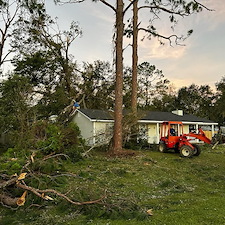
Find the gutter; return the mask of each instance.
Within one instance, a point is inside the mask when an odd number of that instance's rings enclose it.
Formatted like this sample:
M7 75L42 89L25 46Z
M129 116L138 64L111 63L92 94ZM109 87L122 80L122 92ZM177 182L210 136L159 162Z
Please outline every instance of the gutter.
M196 121L179 121L182 122L184 124L195 124L210 125L218 125L218 123L213 122L209 123L211 122L206 122L198 121L200 122ZM159 121L147 120L138 120L139 123L162 123L166 121L167 120L163 121Z

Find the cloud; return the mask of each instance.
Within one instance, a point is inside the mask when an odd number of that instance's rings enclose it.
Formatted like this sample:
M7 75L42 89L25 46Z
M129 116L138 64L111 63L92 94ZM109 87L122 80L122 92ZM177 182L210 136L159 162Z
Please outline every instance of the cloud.
M225 4L221 3L221 0L203 0L203 4L207 6L207 7L215 12L214 14L209 13L207 17L210 19L213 18L216 23L217 21L217 23L221 21L224 21L225 17ZM205 12L207 12L206 10ZM212 18L209 18L210 17Z
M217 28L222 24L225 23L225 4L220 2L222 1L220 0L203 0L202 3L204 6L213 11L209 11L205 9L200 13L196 14L192 19L191 23L196 25L200 25L200 23L202 27L203 23L207 30L213 30Z
M218 60L214 63L214 57L212 57L208 54L201 54L201 50L200 52L195 52L195 54L191 54L186 56L178 60L174 59L158 60L151 62L157 66L157 68L162 69L165 76L169 80L176 85L176 87L188 86L193 83L199 85L203 85L207 84L213 87L215 83L219 81L224 74L220 72L225 70L225 66L223 62Z
M143 31L139 33L139 51L142 58L149 59L149 58L154 59L165 59L172 58L177 59L181 58L185 55L188 50L191 43L190 37L184 41L178 40L179 46L175 42L175 37L171 38L172 43L168 40L161 38L165 45L161 45L157 38L152 37L150 41L147 37L142 42L141 39L147 34ZM173 30L171 27L172 25L169 19L167 14L161 14L159 19L155 20L153 25L156 29L157 33L165 37L168 37L172 35L176 35L178 37L186 37L188 30L192 29L193 25L191 20L187 17L184 18L178 17L178 25L177 23ZM148 27L149 23L146 18L150 17L149 13L147 14L142 14L142 17L140 27L144 28Z
M112 27L115 22L115 15L114 11L110 8L104 5L100 2L99 3L95 4L97 3L90 4L89 2L88 7L89 8L88 10L93 17L93 18L97 18L100 22L101 20L103 25L103 23L110 24Z
M177 46L171 47L168 43L164 45L160 45L160 44L157 39L152 39L154 40L148 40L141 42L139 42L140 54L143 58L147 58L162 59L172 58L177 59L182 57L185 53L187 49L187 46Z

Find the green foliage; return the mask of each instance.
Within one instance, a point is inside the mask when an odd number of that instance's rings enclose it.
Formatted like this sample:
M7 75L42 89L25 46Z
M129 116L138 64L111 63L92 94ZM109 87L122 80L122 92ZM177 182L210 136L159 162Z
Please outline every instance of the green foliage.
M84 146L80 145L81 146L75 146L68 148L65 150L65 154L69 156L69 157L72 162L76 162L83 159L82 153L84 152Z
M57 158L51 158L47 160L40 160L31 165L33 166L31 167L33 171L46 174L57 174L57 171L65 171L64 165L63 164L61 160Z
M27 159L23 156L27 153L26 152L20 149L12 148L10 148L0 156L0 173L4 173L10 175L17 173L21 170L26 160Z
M66 159L69 157L70 160L74 162L78 161L82 159L82 154L85 149L85 144L84 140L80 136L80 130L76 124L70 123L66 126L60 125L61 124L50 123L46 121L36 121L32 126L27 129L26 136L20 139L22 140L11 148L10 148L4 153L2 155L3 160L7 160L7 164L4 164L4 168L8 168L15 163L19 162L20 166L23 166L24 160L26 160L26 155L31 155L30 149L35 152L38 157L43 157L43 155L56 154L63 154L66 156L62 156L62 159ZM59 168L54 168L54 162L52 165L43 163L39 165L38 164L34 165L39 169L48 171L59 170ZM17 158L15 162L8 160L12 158L14 159ZM17 164L15 164L13 168L16 168ZM20 162L21 157L24 159ZM59 166L57 163L55 166Z
M179 89L177 97L175 101L176 108L180 108L184 110L186 112L184 113L192 114L197 116L204 117L210 119L213 113L213 109L212 104L214 100L215 97L212 90L211 89L208 85L203 85L199 86L193 84L188 87L184 87L180 89Z
M144 62L139 65L138 66L138 75L139 79L138 81L139 87L139 91L138 95L140 99L139 102L139 104L143 106L147 106L151 104L153 97L161 93L157 92L157 91L159 84L164 84L161 86L165 87L168 85L167 84L164 80L164 76L162 71L158 69L153 65L147 62Z
M77 125L73 123L69 123L68 126L65 127L61 125L54 123L38 122L40 123L35 124L33 131L34 135L36 136L36 140L34 140L34 146L41 151L45 155L53 153L62 153L68 155L73 162L78 161L82 158L81 154L84 150L84 142L80 136L80 131Z
M13 62L17 73L29 79L30 83L35 87L35 91L40 94L36 108L38 112L38 117L47 117L54 114L59 114L71 101L77 93L78 87L77 76L77 70L76 65L73 61L69 52L70 47L75 39L82 33L78 23L73 21L68 30L64 31L60 30L56 20L54 20L46 13L44 1L23 1L23 14L16 23L13 38L11 45L16 52Z
M11 127L15 130L19 130L23 131L26 127L31 112L29 110L29 104L32 100L31 94L33 90L27 79L18 75L12 74L11 74L8 79L2 82L0 86L0 91L1 95L0 100L0 111L1 113L0 120L2 120L0 131L9 130L10 126Z
M216 100L214 104L214 111L212 116L215 121L219 122L220 125L224 125L225 121L225 109L224 105L225 97L225 77L221 77L223 78L218 82L216 84L217 91L216 96Z
M128 149L139 150L143 150L147 148L149 148L149 144L147 140L145 139L132 139L130 140L126 143L124 147Z
M112 68L108 61L106 62L98 60L92 64L88 63L84 63L83 66L81 77L82 83L79 84L79 88L84 98L83 99L83 105L81 106L94 109L103 109L112 108L114 103L114 73Z
M154 99L161 99L164 94L168 93L169 85L169 80L165 79L162 70L157 69L156 66L152 65L148 62L143 62L138 65L138 103L139 108L148 108L149 110L149 106L153 104L152 103ZM123 101L126 107L130 108L131 91L132 73L132 69L129 67L125 67L124 70L124 94Z
M2 155L5 157L9 158L12 157L10 158L15 157L15 149L13 148L8 148L8 150Z
M199 221L204 221L205 224L223 224L224 218L223 212L225 204L223 196L224 192L224 159L225 153L223 145L219 145L213 150L206 145L202 147L202 155L190 159L180 158L178 154L173 153L163 154L156 151L137 151L138 155L132 158L111 158L101 152L99 152L87 159L74 163L67 161L60 161L64 166L64 170L69 174L74 174L75 176L60 177L54 167L49 176L43 175L37 179L26 178L26 182L31 185L44 188L57 186L57 190L65 193L65 190L70 190L68 193L71 199L78 201L87 201L106 196L103 200L104 205L98 204L78 206L74 206L57 197L53 196L54 202L45 202L29 193L25 208L19 208L16 213L7 209L0 208L2 218L0 218L1 223L5 224L17 221L18 224L41 224L46 223L80 225L81 224L105 224L109 223L115 225L121 224L134 225L138 224L142 225L151 224L157 225L166 223L168 225L193 224L199 224ZM56 164L57 160L52 158L43 163ZM38 204L42 206L37 213L37 209L30 206L32 204ZM153 209L153 216L150 216L146 213L148 209ZM13 156L14 154L11 148L7 154ZM46 165L42 165L43 171L49 171L50 169L45 170Z
M41 151L45 154L51 154L49 153L54 152L58 153L62 150L63 144L61 141L62 137L61 129L56 125L54 124L48 124L45 131L46 134L46 138L38 141L37 144L37 148L42 150Z

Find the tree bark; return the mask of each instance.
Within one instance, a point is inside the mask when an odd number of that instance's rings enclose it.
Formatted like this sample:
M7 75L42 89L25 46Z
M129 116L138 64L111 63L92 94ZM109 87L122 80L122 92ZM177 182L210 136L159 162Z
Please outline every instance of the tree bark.
M115 97L115 104L114 123L114 127L113 144L113 148L112 150L115 155L117 152L122 150L122 123L123 113L122 115L123 107L123 36L124 28L123 19L124 15L123 10L124 5L123 0L117 0L116 19L116 76Z
M131 105L132 111L137 117L137 93L138 87L137 78L137 74L138 56L138 45L137 47L138 39L138 1L135 1L133 4L133 35L132 54L132 88L131 101Z
M5 194L0 194L0 202L5 205L8 206L16 206L17 204L17 202L18 198L13 198L9 196L8 196Z

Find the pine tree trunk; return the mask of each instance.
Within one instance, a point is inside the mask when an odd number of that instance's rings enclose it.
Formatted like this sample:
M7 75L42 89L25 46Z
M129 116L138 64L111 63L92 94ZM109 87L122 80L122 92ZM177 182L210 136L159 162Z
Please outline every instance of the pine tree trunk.
M133 4L133 38L132 51L133 49L132 56L132 88L131 103L131 107L133 112L137 117L137 86L138 88L137 79L137 74L138 56L137 50L138 36L138 29L137 25L138 21L138 1L135 1Z
M116 154L117 152L122 150L122 137L123 139L122 130L122 122L123 114L122 116L123 106L123 34L124 30L123 17L123 9L124 5L123 0L117 0L116 21L116 76L115 97L115 106L114 121L114 125L113 146L113 154Z

